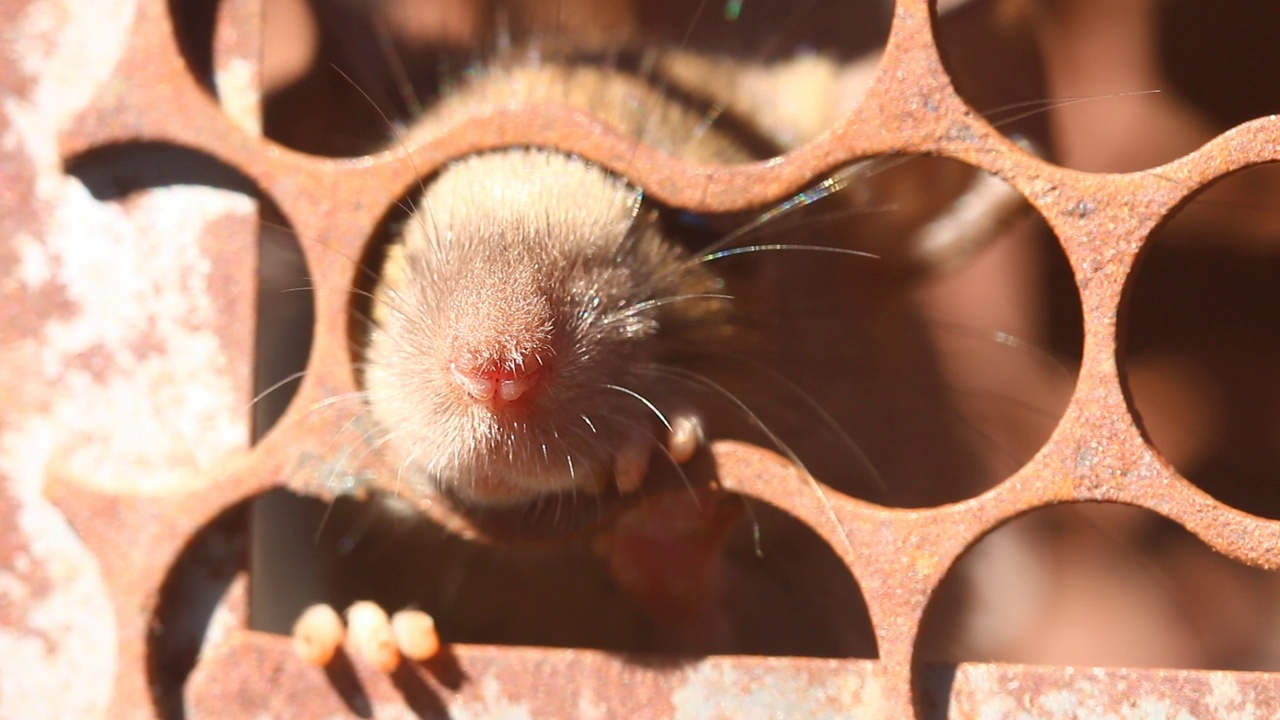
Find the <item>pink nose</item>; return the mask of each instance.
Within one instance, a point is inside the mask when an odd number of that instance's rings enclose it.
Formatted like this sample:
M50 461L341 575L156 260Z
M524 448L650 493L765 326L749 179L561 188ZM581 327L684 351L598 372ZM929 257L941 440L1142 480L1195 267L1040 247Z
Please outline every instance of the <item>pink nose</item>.
M452 377L464 393L476 401L493 409L503 408L524 398L530 398L541 384L544 368L537 362L529 363L521 367L507 367L478 370L455 362L450 366Z

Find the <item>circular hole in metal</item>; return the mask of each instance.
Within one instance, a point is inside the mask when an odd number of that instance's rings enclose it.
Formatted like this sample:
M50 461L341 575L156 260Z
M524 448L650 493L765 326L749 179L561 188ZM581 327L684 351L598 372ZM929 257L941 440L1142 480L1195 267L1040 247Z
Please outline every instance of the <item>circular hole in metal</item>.
M1061 417L1078 368L1081 326L1079 303L1062 250L1022 197L1003 181L955 161L932 158L884 157L858 163L773 209L728 223L731 229L694 242L695 254L722 255L706 265L723 278L746 342L707 354L697 369L713 377L752 413L718 411L728 428L723 434L777 449L841 492L890 506L922 507L969 498L1011 475L1037 451ZM718 393L694 387L705 400Z
M432 614L444 642L587 648L633 653L641 664L683 663L698 655L735 654L821 657L876 657L875 641L857 584L832 550L802 522L772 506L725 493L695 495L680 490L648 496L584 542L539 547L481 544L462 539L387 498L364 503L345 496L331 504L276 492L271 502L293 504L301 521L288 534L305 542L288 541L270 554L255 554L255 595L268 601L255 607L255 628L285 633L304 607L322 601L342 610L356 600L373 599L390 612L411 605Z
M82 460L70 450L62 457L70 469L87 460L85 482L101 482L107 491L156 492L189 488L243 447L250 435L249 411L253 363L253 297L243 290L254 285L257 216L256 189L244 175L213 158L186 148L154 143L131 143L99 148L68 160L67 173L80 183L75 221L47 237L47 267L60 267L66 287L76 286L71 306L83 309L56 347L78 359L83 378L68 370L63 379L76 388L73 435L111 437L115 471L105 467L90 443ZM166 468L166 472L139 472L137 467Z
M1280 111L1280 6L1270 3L1252 3L1230 8L1204 3L1154 3L1158 16L1159 61L1173 91L1206 117L1208 130L1217 133L1235 125Z
M943 581L924 621L918 646L921 661L953 663L967 661L1053 665L1259 670L1280 669L1280 628L1272 611L1280 592L1280 575L1238 563L1222 556L1174 522L1145 509L1130 506L1084 503L1038 508L995 529L961 557Z
M248 544L247 505L255 500L234 505L211 519L190 538L167 573L159 591L150 633L145 637L148 682L161 718L183 718L185 685L188 677L199 662L200 653L225 638L210 629L220 622L232 627L244 627L248 593L245 572L250 551Z
M1131 277L1121 318L1121 367L1133 407L1150 442L1179 472L1216 498L1245 511L1272 518L1280 517L1280 491L1273 478L1280 461L1280 388L1274 371L1280 362L1280 321L1275 296L1280 278L1280 205L1273 200L1280 185L1280 167L1259 165L1227 176L1198 192L1153 233Z

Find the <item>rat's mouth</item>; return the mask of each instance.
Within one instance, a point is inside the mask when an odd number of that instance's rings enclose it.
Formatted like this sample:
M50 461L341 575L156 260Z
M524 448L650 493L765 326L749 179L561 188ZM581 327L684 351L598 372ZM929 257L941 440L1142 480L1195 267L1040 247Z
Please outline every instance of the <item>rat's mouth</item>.
M658 470L644 477L642 488L623 492L606 470L604 481L589 487L581 483L568 487L540 491L514 481L503 473L487 473L464 484L442 484L438 493L410 499L427 515L450 531L464 538L486 543L563 544L590 538L599 528L609 525L618 514L666 492L690 493L699 488L718 486L713 461L709 453L699 452L690 463L687 473Z
M548 370L541 362L520 367L492 367L480 369L470 368L456 362L449 365L450 376L465 398L496 413L504 412L528 405L545 386Z

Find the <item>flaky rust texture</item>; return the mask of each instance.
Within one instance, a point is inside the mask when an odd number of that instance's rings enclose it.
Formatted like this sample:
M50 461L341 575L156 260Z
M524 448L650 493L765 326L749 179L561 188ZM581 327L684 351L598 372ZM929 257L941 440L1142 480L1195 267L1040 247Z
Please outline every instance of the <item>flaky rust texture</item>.
M514 143L559 147L622 173L669 205L706 211L742 209L778 201L834 167L871 154L902 153L948 156L994 172L1022 192L1054 228L1074 272L1084 309L1084 359L1071 405L1051 438L1025 467L983 495L954 505L916 510L888 509L828 492L834 514L810 494L780 492L795 469L768 451L725 442L712 449L725 484L804 517L846 561L867 599L881 654L878 662L711 658L688 665L631 664L593 652L461 647L443 661L386 678L359 667L324 672L298 665L280 639L234 631L207 650L186 688L192 718L280 714L329 718L407 706L424 716L491 717L912 717L917 703L963 717L1104 715L1119 717L1271 717L1280 713L1276 676L1186 671L1088 671L983 665L913 675L913 650L923 612L935 587L965 548L1012 516L1049 504L1078 501L1121 502L1149 509L1184 525L1216 550L1253 566L1280 569L1280 522L1259 519L1218 502L1185 480L1145 442L1123 397L1117 365L1117 315L1134 260L1151 230L1194 188L1235 169L1280 158L1280 117L1263 118L1230 131L1190 155L1144 174L1098 175L1058 168L1020 151L969 108L952 88L931 35L928 0L899 0L878 80L859 109L836 128L776 161L738 167L693 166L639 146L579 112L556 106L503 108L425 146L363 158L336 160L303 155L260 138L254 118L257 1L224 1L214 44L220 103L194 79L177 46L169 6L162 0L121 0L99 4L60 0L0 1L0 27L6 31L0 70L5 96L0 190L4 199L4 330L5 442L0 448L0 507L7 519L0 528L0 570L26 592L0 596L0 644L23 652L25 636L41 635L47 663L3 668L19 681L64 689L69 716L148 717L157 713L148 687L147 640L162 583L187 539L220 513L253 494L282 484L316 491L317 478L338 477L324 463L339 431L361 434L336 414L304 412L314 402L356 389L347 343L353 262L394 200L452 157ZM208 294L170 325L151 323L152 341L169 360L204 347L202 387L212 387L193 434L221 443L213 456L157 456L167 470L159 478L146 453L103 453L97 467L78 454L31 449L71 430L48 394L29 390L37 377L82 372L85 398L112 379L136 377L123 396L149 402L143 371L93 345L59 357L48 332L88 312L67 257L52 251L59 226L77 220L74 192L58 193L62 161L106 145L140 141L168 143L196 150L235 169L279 206L300 237L314 283L317 324L309 371L289 413L257 447L247 449L247 407L252 350L253 225L218 225L218 243L159 225L138 231L167 234L157 249L187 242L194 254L126 272L195 273L185 292ZM87 6L106 7L101 22L85 27ZM166 307L174 298L142 295L129 301ZM243 217L246 209L233 203L209 218ZM0 697L7 713L21 710L23 697ZM77 532L72 538L45 496ZM49 627L50 613L63 612L65 623ZM72 580L54 570L82 566Z

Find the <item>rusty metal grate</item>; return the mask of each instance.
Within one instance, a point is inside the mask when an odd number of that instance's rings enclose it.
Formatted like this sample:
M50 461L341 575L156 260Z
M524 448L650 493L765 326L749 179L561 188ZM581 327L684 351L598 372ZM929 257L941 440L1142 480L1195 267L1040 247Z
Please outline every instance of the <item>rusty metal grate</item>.
M1280 118L1268 117L1242 125L1151 174L1093 174L1056 167L1021 151L970 109L954 90L934 45L928 0L899 0L881 71L865 102L832 132L774 162L740 167L695 166L670 160L565 107L538 106L486 116L428 146L409 148L416 170L390 154L347 160L317 158L283 148L260 138L256 87L259 2L228 0L218 7L212 74L224 105L200 86L176 43L170 5L160 0L90 4L13 0L0 5L5 36L6 134L27 139L1 147L5 284L3 344L21 349L56 325L65 341L38 354L6 353L3 463L0 468L0 516L18 519L0 530L0 558L28 588L22 602L0 599L0 625L46 638L52 665L2 670L30 687L63 693L82 716L143 717L154 715L157 661L146 654L162 587L191 536L257 493L282 485L305 489L342 426L335 417L300 413L309 403L356 388L347 339L356 270L340 257L359 257L392 200L452 157L515 143L552 146L621 171L665 204L704 211L740 210L782 200L817 175L867 155L897 153L947 156L1000 175L1027 197L1060 239L1081 294L1085 348L1075 393L1057 430L1029 464L980 497L942 507L902 511L832 494L840 524L864 540L858 553L845 552L839 529L814 496L780 493L790 468L769 451L723 442L712 450L726 485L802 517L843 557L866 597L881 657L877 661L716 658L658 674L599 652L462 646L442 661L393 677L354 667L367 707L345 705L321 671L300 665L282 638L245 631L243 583L233 583L185 691L190 717L383 715L404 704L419 714L562 716L595 712L615 716L911 717L918 705L956 717L1003 716L1028 708L1045 717L1142 716L1144 702L1172 717L1266 716L1278 711L1275 675L1181 670L1090 670L973 664L913 671L913 648L929 597L962 551L1016 514L1059 502L1098 501L1141 506L1183 525L1218 551L1253 566L1280 570L1280 525L1224 505L1188 482L1147 444L1126 403L1117 362L1117 322L1131 268L1148 235L1195 189L1235 169L1280 159ZM190 227L155 226L137 232L191 232L194 254L131 259L135 270L185 278L209 298L152 330L158 355L187 360L202 396L180 398L179 407L205 409L195 430L213 450L203 457L185 457L180 442L107 441L118 413L130 438L178 420L144 408L109 408L79 384L85 378L118 378L123 394L142 407L160 386L144 368L84 349L76 338L94 335L82 305L110 301L69 265L36 268L9 237L54 244L67 223L85 222L73 195L56 186L64 161L112 144L137 141L172 144L214 157L272 198L299 233L319 242L303 249L315 283L316 329L309 371L286 419L252 451L244 405L250 393L256 219L250 206L220 204ZM124 298L172 310L174 299L162 282ZM80 623L31 619L61 604L82 608ZM32 393L29 378L58 372L64 381L49 393ZM3 706L42 708L40 697L14 695ZM105 229L118 235L104 247L119 253L131 230ZM241 549L229 541L225 566L234 568ZM581 679L571 692L556 681L566 675ZM1051 693L1067 693L1070 704L1052 705Z

